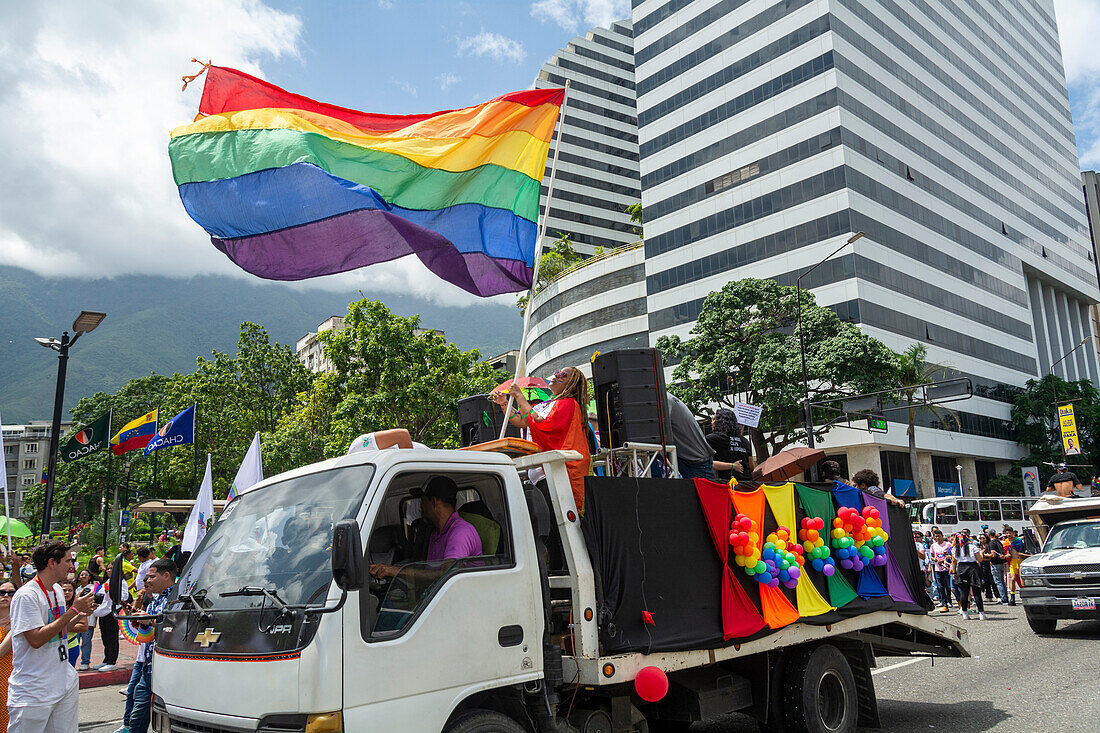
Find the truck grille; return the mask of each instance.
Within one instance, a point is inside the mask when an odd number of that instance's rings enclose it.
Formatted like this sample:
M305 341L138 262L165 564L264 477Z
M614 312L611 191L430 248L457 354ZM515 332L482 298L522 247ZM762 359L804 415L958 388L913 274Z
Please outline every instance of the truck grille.
M1080 572L1094 574L1100 574L1100 564L1082 564L1080 565L1061 565L1049 566L1042 571L1046 574L1070 574L1076 572Z
M304 730L304 725L294 721L286 720L287 717L299 717L297 716L269 716L261 721L257 729L228 728L191 721L168 715L163 709L153 709L152 731L159 733L299 733Z

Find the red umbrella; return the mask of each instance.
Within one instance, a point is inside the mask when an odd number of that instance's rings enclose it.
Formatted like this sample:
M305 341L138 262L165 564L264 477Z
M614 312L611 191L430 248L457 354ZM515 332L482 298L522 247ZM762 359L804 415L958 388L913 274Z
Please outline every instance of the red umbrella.
M786 450L772 456L756 467L753 473L753 478L759 481L783 481L788 480L802 473L825 457L824 451L801 446L797 446Z
M533 376L528 376L524 377L520 377L517 382L518 386L524 389L535 388L547 388L548 384L544 379ZM514 380L508 380L495 387L493 392L508 392Z

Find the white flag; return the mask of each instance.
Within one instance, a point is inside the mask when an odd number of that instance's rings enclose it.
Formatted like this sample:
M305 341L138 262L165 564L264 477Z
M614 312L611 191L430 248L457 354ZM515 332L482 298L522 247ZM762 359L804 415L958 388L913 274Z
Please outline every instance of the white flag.
M252 486L263 480L260 435L257 431L232 483L229 493L229 501L235 499Z
M194 552L207 532L207 524L214 516L212 483L211 460L209 452L204 477L200 486L196 501L187 520L181 548L183 552Z

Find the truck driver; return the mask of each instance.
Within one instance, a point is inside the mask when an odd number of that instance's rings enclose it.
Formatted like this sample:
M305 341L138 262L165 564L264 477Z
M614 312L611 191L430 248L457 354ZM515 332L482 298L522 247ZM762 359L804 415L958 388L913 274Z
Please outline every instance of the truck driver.
M430 562L475 557L482 554L481 540L475 528L457 513L457 484L448 476L434 476L419 490L413 490L412 495L420 497L423 516L433 527L429 540L426 560ZM384 564L372 564L369 568L370 575L378 579L394 578L401 570L400 566Z

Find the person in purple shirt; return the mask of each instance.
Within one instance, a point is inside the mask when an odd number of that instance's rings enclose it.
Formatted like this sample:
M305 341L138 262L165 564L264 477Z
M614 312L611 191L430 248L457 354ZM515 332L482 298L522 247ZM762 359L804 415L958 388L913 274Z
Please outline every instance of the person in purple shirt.
M413 496L420 496L422 514L433 527L429 540L426 560L430 562L476 557L482 554L481 540L475 528L456 513L458 485L450 478L445 476L433 476L421 490L413 490ZM381 564L372 564L369 569L371 576L380 579L394 578L401 570L400 566Z

